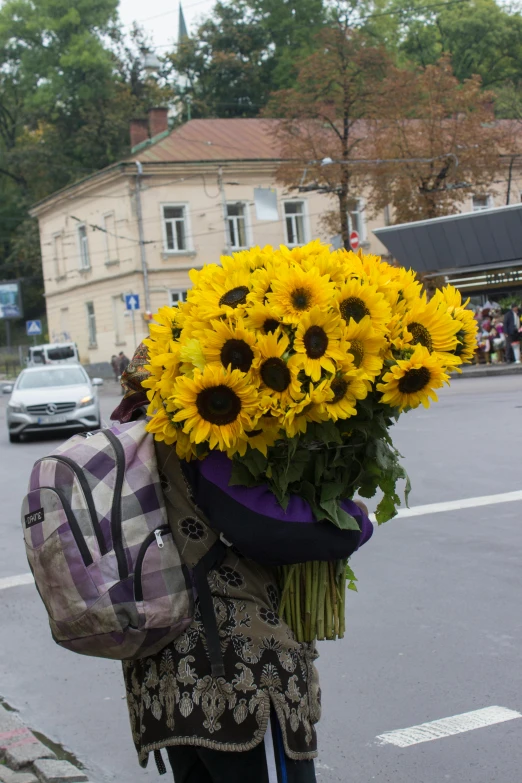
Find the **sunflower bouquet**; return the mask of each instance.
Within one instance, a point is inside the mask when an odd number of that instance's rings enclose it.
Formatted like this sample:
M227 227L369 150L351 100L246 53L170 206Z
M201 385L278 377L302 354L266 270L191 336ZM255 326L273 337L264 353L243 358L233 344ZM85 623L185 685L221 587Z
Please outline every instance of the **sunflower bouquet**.
M147 429L158 439L174 446L181 460L202 459L215 449L224 452L233 460L232 483L247 486L267 483L283 508L295 493L308 502L316 518L344 529L359 529L356 521L343 506L342 500L383 494L375 514L379 524L393 517L400 502L396 484L405 478L406 502L409 484L390 436L390 428L402 412L437 400L436 390L449 381L449 373L472 359L475 348L476 323L457 290L448 285L428 300L413 272L384 262L379 257L340 250L333 252L318 240L297 248L253 248L190 272L193 285L184 304L160 309L150 326L148 378L144 383L149 400ZM300 641L343 636L345 585L355 590L355 578L346 560L332 563L306 563L281 567L281 612Z

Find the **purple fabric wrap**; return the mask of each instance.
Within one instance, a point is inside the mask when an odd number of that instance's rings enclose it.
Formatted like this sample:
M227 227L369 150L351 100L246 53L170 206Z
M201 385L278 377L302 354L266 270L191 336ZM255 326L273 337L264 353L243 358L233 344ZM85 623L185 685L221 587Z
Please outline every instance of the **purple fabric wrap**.
M286 511L279 505L276 498L267 485L263 485L256 487L229 486L232 469L232 462L223 452L213 451L199 464L199 469L204 478L213 483L237 502L253 511L277 520L305 523L317 522L308 503L296 494L291 496ZM357 504L350 500L345 500L340 504L344 510L356 519L361 530L360 546L367 542L373 534L373 525L369 518Z

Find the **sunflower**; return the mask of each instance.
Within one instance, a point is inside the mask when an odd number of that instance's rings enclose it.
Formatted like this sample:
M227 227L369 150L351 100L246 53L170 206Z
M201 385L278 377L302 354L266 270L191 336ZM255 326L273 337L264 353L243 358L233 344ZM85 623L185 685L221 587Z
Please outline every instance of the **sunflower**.
M251 429L259 409L259 395L250 375L234 370L230 372L216 365L208 365L203 372L195 370L193 379L183 376L177 378L172 395L167 402L167 411L173 410L173 422L183 422L183 432L189 435L192 443L208 442L210 449L218 448L223 451L234 447L246 428Z
M282 270L288 269L288 264L283 259L276 265L274 258L263 267L257 268L252 274L252 292L249 297L250 303L266 304L267 300L267 296L272 290L272 282L281 275Z
M296 353L290 358L289 365L303 370L315 383L319 381L323 369L330 373L335 373L337 369L335 362L344 362L347 356L341 349L340 340L342 336L341 319L337 313L333 312L322 311L320 307L315 307L303 315L297 327L294 340L293 349Z
M348 365L349 369L342 370L335 375L330 382L329 386L333 394L333 398L326 402L326 409L329 417L335 421L339 419L345 419L356 414L356 406L357 400L361 400L366 398L371 387L371 383L362 377L360 371L355 370L352 365Z
M282 323L271 308L264 304L256 303L246 308L244 316L245 325L250 329L254 329L260 331L264 334L268 334L275 331Z
M293 404L304 396L298 377L298 370L287 363L286 356L290 346L290 341L287 335L283 333L279 328L276 332L258 336L257 347L259 354L253 364L253 372L259 377L260 388L270 399L270 408L277 411Z
M219 363L224 367L233 370L237 369L244 373L250 370L257 351L255 345L256 341L255 334L246 328L241 318L234 321L228 320L211 320L210 328L199 334L203 353L208 363Z
M159 343L166 344L171 340L177 340L180 335L184 318L184 314L180 307L173 306L163 306L154 316L154 321L149 324L149 330L151 338Z
M469 299L462 303L461 293L453 287L449 285L435 293L433 299L439 301L441 310L446 308L448 312L454 320L460 323L460 328L456 335L457 343L454 353L464 363L469 363L473 360L476 349L476 344L477 324L473 312L467 308Z
M434 402L438 399L434 390L442 387L444 383L449 381L449 377L440 364L437 354L431 354L427 348L417 343L413 353L409 359L399 361L384 375L382 383L376 385L377 390L383 393L382 402L401 411L407 408L416 408L421 404L427 409L430 404L430 397Z
M315 422L319 423L328 420L328 415L325 404L334 397L334 393L329 386L328 382L325 380L315 387L311 383L305 397L299 402L288 408L282 418L282 427L289 438L305 433L309 422Z
M243 457L246 452L248 447L258 450L266 457L268 448L272 447L281 437L281 425L279 417L268 413L261 416L253 430L247 431L243 434L238 442L237 452ZM229 456L232 457L234 452L229 452Z
M441 309L439 300L435 298L427 302L425 293L421 298L409 306L403 317L403 325L405 329L403 347L420 344L432 352L453 352L457 346L457 339L456 335L460 328L460 322L454 320L448 312Z
M363 280L352 278L336 293L336 302L340 315L348 325L353 321L359 323L366 317L370 317L373 328L381 333L386 332L388 322L391 316L391 310L383 295L379 293L376 287Z
M367 315L358 323L352 318L344 333L344 338L349 343L348 353L353 359L354 366L368 377L374 379L382 369L383 363L382 355L386 347L386 341L382 334L373 329L371 318Z
M279 270L277 276L271 283L271 290L266 297L269 305L284 322L298 325L304 313L317 306L327 308L333 297L335 288L333 283L325 276L321 276L317 269L304 270L297 266Z
M188 295L188 302L195 307L201 319L210 319L230 315L236 310L241 313L245 305L251 289L253 278L249 270L243 266L228 273L223 269L218 268L218 272L208 281L204 288L194 288Z
M201 341L196 337L192 337L183 340L179 347L179 360L181 364L180 370L181 374L188 374L192 375L195 367L202 372L207 362L207 359Z

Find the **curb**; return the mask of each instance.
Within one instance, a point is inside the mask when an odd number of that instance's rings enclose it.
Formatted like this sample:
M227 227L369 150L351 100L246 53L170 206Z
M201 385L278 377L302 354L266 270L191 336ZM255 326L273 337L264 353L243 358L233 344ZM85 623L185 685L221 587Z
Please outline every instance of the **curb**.
M23 723L16 713L8 710L0 704L0 783L89 783L89 779L83 770L79 769L68 761L57 758L56 754L39 740Z
M458 379L468 379L478 377L504 376L522 374L522 365L513 365L489 366L486 365L475 368L463 369L462 373L451 373L451 380Z

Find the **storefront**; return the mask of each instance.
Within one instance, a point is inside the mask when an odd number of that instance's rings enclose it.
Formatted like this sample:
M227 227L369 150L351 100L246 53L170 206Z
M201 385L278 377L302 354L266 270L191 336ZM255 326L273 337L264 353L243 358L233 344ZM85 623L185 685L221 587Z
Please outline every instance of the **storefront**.
M401 265L412 268L428 279L442 278L456 287L478 304L487 301L496 301L519 293L522 300L522 203L473 213L453 215L419 222L374 229L374 233Z

